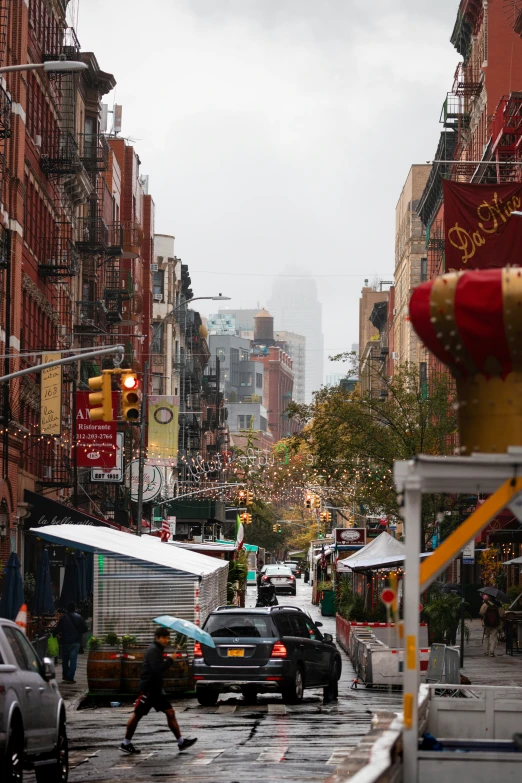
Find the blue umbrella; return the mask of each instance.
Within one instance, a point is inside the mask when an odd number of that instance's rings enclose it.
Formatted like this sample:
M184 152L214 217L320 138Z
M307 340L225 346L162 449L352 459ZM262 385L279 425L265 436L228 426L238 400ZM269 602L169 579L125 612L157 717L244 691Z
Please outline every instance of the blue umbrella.
M79 590L78 567L75 555L68 552L66 559L63 584L61 594L57 604L58 607L65 608L69 602L74 602L77 608L80 601Z
M85 555L85 577L86 591L87 599L94 592L93 582L94 558L93 552L86 552Z
M11 551L4 573L4 577L2 593L0 600L0 616L10 620L15 620L19 610L24 602L23 583L20 568L21 564L16 553Z
M47 549L43 549L38 564L35 589L31 608L34 615L54 615L54 603L51 584L49 565L49 554Z
M153 619L153 622L176 631L197 641L210 647L215 648L215 643L211 636L192 622L172 616L164 615Z

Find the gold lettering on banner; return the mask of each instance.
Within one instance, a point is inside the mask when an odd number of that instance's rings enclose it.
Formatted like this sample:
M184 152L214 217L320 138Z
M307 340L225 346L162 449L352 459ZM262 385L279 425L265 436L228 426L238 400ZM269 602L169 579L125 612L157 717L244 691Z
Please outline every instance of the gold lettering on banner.
M522 201L521 196L514 196L505 203L498 196L495 192L492 202L484 201L477 209L477 225L468 230L456 223L448 231L448 239L451 245L462 253L461 259L463 264L467 264L474 256L477 249L485 245L489 236L496 234L501 227L506 224L512 213L520 208Z
M58 366L45 369L41 371L40 424L40 428L41 434L50 435L61 435L61 429L62 381L62 366ZM60 359L61 353L50 353L42 355L42 364Z

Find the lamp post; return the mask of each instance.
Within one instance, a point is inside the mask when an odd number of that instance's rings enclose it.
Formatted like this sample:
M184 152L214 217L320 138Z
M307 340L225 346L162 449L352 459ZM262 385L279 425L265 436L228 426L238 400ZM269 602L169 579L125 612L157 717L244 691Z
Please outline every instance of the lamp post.
M42 70L45 72L76 72L83 71L88 69L88 65L82 62L78 61L56 60L58 61L49 61L42 63L30 63L6 66L0 68L0 74L16 72L23 72L33 70Z

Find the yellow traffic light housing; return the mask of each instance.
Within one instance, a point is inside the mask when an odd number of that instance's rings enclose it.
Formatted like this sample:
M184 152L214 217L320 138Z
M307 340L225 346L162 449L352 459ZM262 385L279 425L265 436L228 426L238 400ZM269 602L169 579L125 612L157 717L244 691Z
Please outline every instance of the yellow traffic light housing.
M239 490L238 495L238 505L242 505L246 504L247 500L247 494L246 490Z
M305 498L305 507L306 509L310 509L312 508L312 504L313 496L309 493L308 492Z
M136 422L140 417L140 409L141 393L139 389L139 382L137 373L130 371L123 371L120 376L120 383L122 392L121 403L121 407L122 417L124 421Z
M276 533L278 532L278 526L279 525L275 524L273 526L273 532Z
M250 523L252 519L251 515L246 512L243 512L240 517L241 521L245 524L249 524Z
M254 501L254 493L251 491L246 491L246 504L251 506Z
M314 495L313 498L313 507L317 509L321 507L321 499L319 495Z
M100 421L109 422L113 421L112 398L111 370L104 370L101 376L93 377L88 379L88 386L93 391L89 395L89 417L91 421Z
M328 511L327 513L326 511L326 520L327 522L331 522L332 520L332 513Z

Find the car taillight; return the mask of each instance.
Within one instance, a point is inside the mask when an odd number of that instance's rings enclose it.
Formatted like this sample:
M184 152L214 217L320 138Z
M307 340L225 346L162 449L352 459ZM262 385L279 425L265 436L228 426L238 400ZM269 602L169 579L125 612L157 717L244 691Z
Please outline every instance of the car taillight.
M290 578L290 579L295 581L295 577L292 575Z
M202 648L201 650L201 645L199 642L195 642L194 645L194 658L199 658L203 657Z
M267 582L265 581L269 581L269 577L267 576L263 576L262 581Z
M272 658L287 658L287 650L284 644L280 642L276 642L273 647L271 655Z

